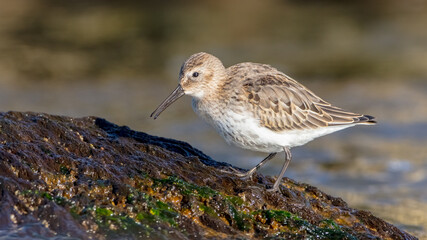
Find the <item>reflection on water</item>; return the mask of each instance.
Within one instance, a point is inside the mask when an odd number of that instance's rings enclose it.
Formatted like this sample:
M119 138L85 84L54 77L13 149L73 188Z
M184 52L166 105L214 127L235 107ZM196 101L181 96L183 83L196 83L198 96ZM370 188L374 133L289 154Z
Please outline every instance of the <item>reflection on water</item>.
M191 54L203 50L217 55L228 65L243 61L251 61L269 63L289 74L332 103L347 110L375 115L380 123L374 127L359 126L318 139L304 146L293 149L293 160L286 174L287 177L312 184L333 195L340 196L353 207L365 209L421 237L427 237L427 147L427 56L426 5L419 3L408 6L395 2L372 5L368 2L343 6L338 3L327 5L314 4L310 6L274 1L262 4L257 1L249 1L243 7L236 2L208 1L201 4L191 1L178 4L171 1L169 5L99 3L95 2L64 5L47 1L12 1L0 9L0 14L5 17L0 24L0 110L37 111L74 116L95 115L142 131L187 141L218 160L229 162L240 167L249 168L257 164L265 155L228 146L209 126L197 118L191 109L189 97L181 99L154 121L148 117L154 109L176 86L180 64ZM279 156L274 161L263 168L261 172L277 175L282 162Z

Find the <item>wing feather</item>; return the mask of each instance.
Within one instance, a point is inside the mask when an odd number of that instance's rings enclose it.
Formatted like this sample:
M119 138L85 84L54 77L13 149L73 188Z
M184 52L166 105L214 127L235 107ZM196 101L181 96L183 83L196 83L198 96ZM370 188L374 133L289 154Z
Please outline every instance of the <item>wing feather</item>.
M299 83L271 67L270 74L260 73L257 76L242 80L243 92L250 104L251 111L255 112L255 117L260 120L260 124L274 131L281 131L295 129L314 129L327 126L360 123L375 123L374 119L370 116L352 113L333 106L319 97Z

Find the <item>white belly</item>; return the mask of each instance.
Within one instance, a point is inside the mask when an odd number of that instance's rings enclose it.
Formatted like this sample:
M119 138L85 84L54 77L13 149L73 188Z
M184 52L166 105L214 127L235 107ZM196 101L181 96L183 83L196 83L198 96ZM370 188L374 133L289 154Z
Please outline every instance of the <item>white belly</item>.
M282 152L284 147L293 147L302 145L314 139L331 133L340 130L353 126L355 124L338 126L332 126L314 129L300 130L288 130L280 132L276 132L260 125L260 121L256 119L250 114L240 110L236 111L232 111L225 109L218 109L216 110L200 108L200 105L193 101L193 108L196 113L214 127L221 136L229 143L245 149L249 149L255 151L272 153L273 152Z

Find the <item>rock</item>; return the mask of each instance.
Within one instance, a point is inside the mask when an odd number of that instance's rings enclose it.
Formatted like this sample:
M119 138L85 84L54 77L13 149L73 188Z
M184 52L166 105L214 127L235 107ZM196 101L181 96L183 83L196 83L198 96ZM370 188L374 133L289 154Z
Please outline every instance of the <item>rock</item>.
M0 115L0 238L15 239L23 238L82 239L258 239L266 238L357 239L417 239L407 233L365 211L350 208L342 199L327 195L315 187L285 178L280 193L267 192L265 186L274 182L274 178L256 174L251 180L243 180L231 174L220 172L219 168L229 168L229 164L217 162L185 142L153 136L124 127L120 127L103 119L94 117L75 118L36 113L7 112Z

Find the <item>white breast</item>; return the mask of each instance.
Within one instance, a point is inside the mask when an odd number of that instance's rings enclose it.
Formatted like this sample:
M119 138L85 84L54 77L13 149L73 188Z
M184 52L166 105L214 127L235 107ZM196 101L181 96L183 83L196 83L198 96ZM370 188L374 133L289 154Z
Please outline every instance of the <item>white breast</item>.
M276 132L260 125L260 121L254 118L253 115L246 111L242 108L230 109L208 106L194 99L193 100L193 110L202 118L214 127L217 131L228 143L233 144L239 147L255 151L272 153L273 152L282 152L284 147L293 147L302 145L316 138L353 126L354 124L348 125L332 126L314 129L299 130L288 130L280 132Z

